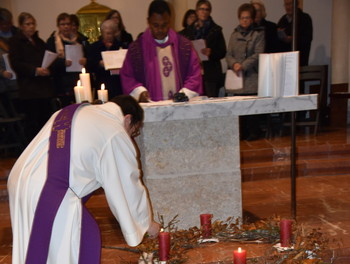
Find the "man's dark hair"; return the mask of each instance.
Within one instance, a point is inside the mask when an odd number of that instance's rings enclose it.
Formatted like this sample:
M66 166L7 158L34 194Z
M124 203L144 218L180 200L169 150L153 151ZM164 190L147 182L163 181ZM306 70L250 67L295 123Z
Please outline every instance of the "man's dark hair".
M120 95L111 99L110 102L113 102L117 104L121 109L124 115L130 114L132 116L131 121L131 125L135 125L138 123L143 121L144 117L144 111L137 101L131 96L129 95Z
M168 13L169 17L171 14L170 8L168 4L168 3L163 0L154 0L150 5L148 11L148 18L149 18L155 13L161 15L165 14L163 13Z

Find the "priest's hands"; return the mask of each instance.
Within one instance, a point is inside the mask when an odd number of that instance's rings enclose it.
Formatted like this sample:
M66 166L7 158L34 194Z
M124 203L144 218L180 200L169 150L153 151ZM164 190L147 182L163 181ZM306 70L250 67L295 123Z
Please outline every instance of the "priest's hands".
M150 97L148 91L145 91L141 93L139 97L139 102L148 102L150 101Z
M148 234L150 238L154 238L158 237L158 235L160 231L160 226L161 228L160 224L154 221L153 220L147 231Z

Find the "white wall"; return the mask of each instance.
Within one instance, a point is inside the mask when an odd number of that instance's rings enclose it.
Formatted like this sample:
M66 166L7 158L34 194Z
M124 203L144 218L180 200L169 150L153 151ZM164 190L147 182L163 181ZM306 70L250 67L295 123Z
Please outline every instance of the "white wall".
M0 5L9 8L13 13L16 18L21 11L31 12L36 18L38 23L38 29L42 38L46 40L53 30L55 30L55 21L58 14L62 12L75 13L82 7L89 4L89 0L76 0L72 1L66 0L0 0ZM303 0L304 11L310 14L313 20L314 30L314 38L311 49L310 60L310 64L329 64L331 55L331 33L332 11L332 0ZM98 0L97 2L114 9L118 9L121 13L127 29L135 37L146 28L146 19L148 6L151 0ZM213 8L212 15L217 24L222 25L225 38L227 42L233 29L238 25L237 12L238 6L250 0L211 0ZM268 14L267 19L276 23L284 13L283 0L264 0ZM195 8L196 0L167 0L175 6L179 6L179 14L175 14L176 18L175 24L178 30L187 5L187 8Z

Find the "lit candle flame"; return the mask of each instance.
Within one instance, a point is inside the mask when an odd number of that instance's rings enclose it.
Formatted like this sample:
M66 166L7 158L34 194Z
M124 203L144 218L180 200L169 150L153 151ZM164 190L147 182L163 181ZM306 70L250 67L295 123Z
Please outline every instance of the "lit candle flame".
M81 81L79 79L77 82L77 86L81 86Z
M241 251L241 247L240 248L239 246L238 251L240 254L242 250Z
M105 84L103 82L101 85L101 90L105 90Z
M162 228L161 227L160 232L164 232L164 229Z
M83 68L82 71L83 74L87 73L86 72L85 68Z

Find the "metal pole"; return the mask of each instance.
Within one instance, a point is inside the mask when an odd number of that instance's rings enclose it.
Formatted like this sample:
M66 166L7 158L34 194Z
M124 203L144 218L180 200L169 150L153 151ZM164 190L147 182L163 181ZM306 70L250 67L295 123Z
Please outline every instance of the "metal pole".
M291 112L291 214L294 220L295 218L296 220L296 114L295 112ZM292 51L296 51L297 49L297 0L293 0L293 18L292 23L293 21L292 46Z

